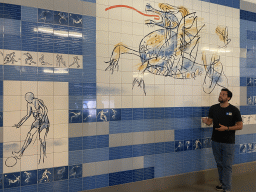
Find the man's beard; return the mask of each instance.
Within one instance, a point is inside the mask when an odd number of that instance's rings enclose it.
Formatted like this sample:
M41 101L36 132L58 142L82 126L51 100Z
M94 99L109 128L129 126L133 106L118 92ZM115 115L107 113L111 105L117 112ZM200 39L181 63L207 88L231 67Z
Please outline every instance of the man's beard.
M220 103L224 103L224 101L223 100L219 98L218 100Z

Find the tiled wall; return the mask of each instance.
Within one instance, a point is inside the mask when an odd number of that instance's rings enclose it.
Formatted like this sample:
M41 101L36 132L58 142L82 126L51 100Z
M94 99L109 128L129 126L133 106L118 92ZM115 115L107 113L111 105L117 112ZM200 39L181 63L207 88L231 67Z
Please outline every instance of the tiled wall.
M196 171L211 169L216 167L212 153L210 140L212 128L201 125L201 118L208 115L209 106L216 103L220 89L225 86L234 92L231 103L239 107L243 116L244 129L236 133L236 145L235 164L256 161L256 133L255 129L256 119L256 82L254 56L254 42L256 38L256 21L255 4L246 1L232 0L219 1L177 0L162 1L108 0L2 0L0 4L0 160L0 191L80 191L169 176ZM154 10L162 11L164 19L161 19Z

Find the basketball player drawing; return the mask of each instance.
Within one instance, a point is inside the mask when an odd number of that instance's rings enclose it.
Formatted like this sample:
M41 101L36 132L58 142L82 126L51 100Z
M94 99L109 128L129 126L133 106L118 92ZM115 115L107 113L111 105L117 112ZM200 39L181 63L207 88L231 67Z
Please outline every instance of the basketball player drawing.
M35 98L33 93L28 91L25 95L25 99L27 102L27 114L16 124L12 127L20 128L31 116L31 114L34 118L34 120L28 133L27 134L26 138L23 145L19 151L14 151L12 152L13 156L6 159L5 163L7 167L12 167L16 165L17 161L17 159L20 159L23 155L26 150L31 143L36 140L37 136L37 134L40 142L40 155L38 164L41 164L40 163L42 159L44 163L44 157L46 157L46 138L49 131L50 124L47 113L48 113L48 110L44 103L41 99Z

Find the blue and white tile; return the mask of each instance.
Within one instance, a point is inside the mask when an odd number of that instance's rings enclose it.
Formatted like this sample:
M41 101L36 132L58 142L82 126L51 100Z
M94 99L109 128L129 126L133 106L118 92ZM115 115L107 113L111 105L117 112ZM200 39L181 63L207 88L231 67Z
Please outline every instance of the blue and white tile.
M30 185L37 184L37 170L32 170L34 171L27 171L21 172L21 186Z
M106 122L110 120L109 109L97 109L97 122Z
M54 153L49 153L47 152L45 159L44 157L44 162L42 162L39 164L38 165L38 169L43 169L50 168L54 167L54 162L53 157L54 159ZM48 149L49 148L52 146L47 146L47 147L47 151L51 151L49 150ZM38 159L40 159L40 154L38 154ZM51 152L53 150L52 148ZM49 145L49 142L48 143Z
M49 168L45 169L39 169L38 172L38 183L45 183L52 182L53 180L54 175L53 170L53 168Z
M21 51L13 50L4 50L4 59L3 64L6 65L16 65L20 66L21 64Z
M109 99L110 97L109 103L110 101L110 106L108 107L113 108L121 108L122 103L121 105L122 100L121 102L121 96L110 96Z
M96 122L97 117L96 110L97 109L84 109L83 112L83 122Z
M55 167L54 170L54 181L56 181L68 179L68 166L64 166L62 167Z
M53 13L55 13L51 10L43 9L38 9L38 22L49 23L53 23L53 16L54 18Z
M196 139L194 140L193 141L193 150L197 150L202 148L203 144L201 139Z
M54 55L53 53L39 52L38 53L38 67L54 67Z
M64 12L56 11L54 11L54 24L61 25L68 25L68 21L69 21L68 17L68 13Z
M248 153L247 152L247 144L240 144L240 146L239 150L240 154Z
M71 55L70 53L69 57L68 62L69 60L69 64L68 67L71 68L79 69L83 69L83 56L81 55ZM78 33L77 35L79 35Z
M253 143L247 143L247 153L252 153L253 151Z
M54 110L54 119L53 123L56 124L68 124L69 116L69 112L66 110Z
M53 131L54 129L53 137L54 139L57 138L55 139L60 138L68 138L68 124L56 124L58 125L53 125Z
M38 64L38 56L37 52L27 51L22 51L21 54L21 65L26 66L32 66L36 67Z
M60 139L54 138L54 153L67 152L68 150L68 138L58 138Z
M74 178L78 178L82 177L82 164L77 165L69 166L69 179Z
M62 152L60 153L54 153L54 167L61 166L67 166L68 164L68 152Z
M70 13L69 16L69 26L80 27L82 27L83 22L82 17L82 15Z
M175 141L175 152L177 152L184 151L184 141Z
M63 54L57 53L59 54L54 53L54 67L59 68L68 68L69 66L69 55L65 54Z
M192 141L193 140L185 140L184 143L184 151L186 151L193 150L193 146L191 145L193 144Z
M21 177L20 172L18 172L14 173L4 174L4 187L7 188L17 187L20 186L21 182Z

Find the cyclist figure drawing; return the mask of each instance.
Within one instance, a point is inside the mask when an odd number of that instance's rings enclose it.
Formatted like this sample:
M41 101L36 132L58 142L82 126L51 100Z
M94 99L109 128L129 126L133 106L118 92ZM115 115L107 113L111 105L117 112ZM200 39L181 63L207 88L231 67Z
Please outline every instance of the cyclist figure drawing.
M33 141L35 142L38 136L40 143L40 152L39 163L38 161L39 165L42 159L44 163L44 159L46 156L46 138L49 131L50 124L48 116L48 110L46 106L43 101L43 100L36 98L32 92L27 92L25 95L25 99L27 102L27 114L16 124L12 127L20 128L32 115L34 119L34 120L28 133L23 144L23 145L19 151L14 151L12 152L13 156L7 158L5 163L7 167L12 167L16 165L17 161L17 159L20 159L23 155L26 150L32 142Z

